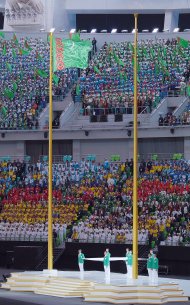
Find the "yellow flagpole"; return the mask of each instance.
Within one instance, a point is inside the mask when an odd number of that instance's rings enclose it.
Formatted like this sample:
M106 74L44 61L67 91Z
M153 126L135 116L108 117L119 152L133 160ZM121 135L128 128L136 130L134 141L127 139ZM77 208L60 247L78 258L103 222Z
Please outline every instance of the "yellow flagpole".
M138 45L137 38L138 40L137 26L138 14L134 14L135 22L135 29L134 50L134 116L133 114L134 120L134 137L133 158L133 279L137 279L138 277L138 192L137 194L138 183L137 178L138 180L138 137L137 116L138 104L137 97L138 99L137 78L137 49Z
M48 269L51 270L53 269L53 237L52 216L52 118L53 112L52 114L53 109L52 92L52 56L53 36L53 31L51 31L49 36L50 40L50 53L49 74L49 160L48 169L49 167L48 176Z

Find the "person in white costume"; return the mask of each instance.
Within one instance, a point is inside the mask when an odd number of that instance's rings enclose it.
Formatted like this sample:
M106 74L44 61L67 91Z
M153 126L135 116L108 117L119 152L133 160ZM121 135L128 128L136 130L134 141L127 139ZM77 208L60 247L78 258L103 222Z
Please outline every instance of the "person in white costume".
M126 270L127 270L126 275L128 272L128 265L127 267L128 263L128 260L129 248L126 248L126 256L125 256Z

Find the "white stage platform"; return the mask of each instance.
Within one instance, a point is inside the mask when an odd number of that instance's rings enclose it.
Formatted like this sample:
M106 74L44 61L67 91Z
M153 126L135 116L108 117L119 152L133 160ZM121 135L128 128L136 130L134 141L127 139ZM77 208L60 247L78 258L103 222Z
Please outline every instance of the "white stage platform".
M104 302L117 304L136 303L157 304L161 304L169 302L182 301L188 301L188 297L190 297L190 284L188 280L161 278L159 278L157 285L150 284L147 276L139 276L138 280L131 280L127 278L126 274L111 273L110 278L105 278L105 273L100 271L86 271L82 274L78 271L58 271L56 276L54 275L48 275L42 272L37 271L35 272L20 272L12 273L6 284L2 284L2 289L8 289L12 291L31 291L37 294L47 295L61 297L83 297L84 301L99 302Z

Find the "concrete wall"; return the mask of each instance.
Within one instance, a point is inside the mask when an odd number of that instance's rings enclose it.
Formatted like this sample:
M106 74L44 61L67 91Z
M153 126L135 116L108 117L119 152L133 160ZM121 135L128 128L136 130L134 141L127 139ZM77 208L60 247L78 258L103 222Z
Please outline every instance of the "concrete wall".
M104 13L102 12L110 13L114 13L139 12L147 12L152 13L154 12L158 13L168 11L175 11L177 10L181 12L185 12L190 11L190 0L161 0L157 1L147 0L95 0L97 1L89 0L66 0L66 9L69 11L80 13L82 12L83 14L87 12Z
M133 143L131 139L120 139L110 140L112 139L106 140L107 139L102 140L98 140L94 139L95 140L82 140L78 143L77 141L78 149L73 150L73 158L77 160L79 160L84 157L85 157L89 154L94 154L96 155L96 159L98 162L102 161L106 158L110 158L111 155L118 154L121 156L121 160L125 161L125 159L131 157L132 155ZM75 140L72 146L76 146Z
M25 155L25 145L24 141L15 141L17 142L12 141L8 141L0 144L0 157L3 156L10 156L21 157Z
M73 155L73 159L76 161L80 161L82 157L85 157L89 154L95 154L98 162L102 161L106 158L110 158L111 155L116 154L120 155L123 162L127 158L133 158L133 138L126 135L125 138L103 138L99 139L95 138L90 138L90 132L89 135L84 137L83 139L79 139L75 138L73 141L73 145L72 149ZM167 157L177 152L184 153L185 159L190 160L190 136L180 137L180 132L175 129L173 135L170 131L171 128L167 128L163 134L166 137L158 137L155 139L154 137L148 138L144 137L139 139L139 154L145 156L145 157L150 154L156 153ZM28 141L15 140L15 141L0 140L0 157L5 156L15 156L15 158L21 158L25 155L28 154L38 159L38 156L35 156L36 150L36 145L41 147L43 143L47 145L47 140L43 136L37 140L37 136L35 139L29 141L31 149L26 154L26 149ZM63 132L61 139L62 141L66 139ZM63 155L63 153L56 152L56 155ZM44 153L46 155L48 151L48 147ZM40 150L39 155L43 154ZM31 145L34 141L34 146ZM55 143L57 143L55 139Z

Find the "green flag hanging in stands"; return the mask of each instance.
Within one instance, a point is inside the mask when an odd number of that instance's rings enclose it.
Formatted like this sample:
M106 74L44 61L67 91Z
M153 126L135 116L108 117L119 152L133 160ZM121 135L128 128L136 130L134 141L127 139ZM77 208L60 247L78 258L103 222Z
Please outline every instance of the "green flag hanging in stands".
M155 73L157 76L160 72L160 69L158 64L156 62L155 65Z
M37 52L36 51L36 56L37 60L42 60L43 59L41 55Z
M113 52L113 56L117 64L118 62L119 64L119 58L115 52Z
M77 96L80 95L80 86L81 85L77 84L76 89L76 94Z
M14 32L13 36L13 40L16 45L20 44L19 43L16 35Z
M59 77L57 75L53 74L53 81L54 81L57 86L59 82Z
M15 49L12 49L12 54L13 58L16 58L16 53Z
M77 42L70 39L65 39L57 38L53 40L53 71L59 71L64 69L73 67L74 68L83 68L81 69L87 68L88 64L88 56L89 52L92 48L92 44L91 41L87 40L79 41Z
M167 55L167 50L164 46L163 48L163 53L166 58Z
M119 75L120 78L125 80L126 82L127 78L125 71L123 74L120 70Z
M1 38L5 38L5 36L4 32L0 31L0 36Z
M116 62L117 63L122 66L125 66L124 62L121 60L115 52L113 52L113 55Z
M10 63L6 63L6 66L10 73L11 71L12 73L12 67Z
M145 58L146 56L147 58L148 54L146 47L142 46L142 52Z
M80 32L76 32L78 33L71 33L70 37L71 39L72 40L76 42L79 42L80 40Z
M22 55L27 55L25 56L29 55L29 51L27 50L25 50L21 48L19 48L19 54Z
M1 112L3 116L6 116L7 112L7 108L4 106L1 107Z
M97 66L92 67L94 68L94 72L98 74L101 74L101 72L98 68Z
M44 70L38 69L37 68L36 73L43 78L47 78L48 76L48 72L47 74Z
M187 95L190 96L190 86L187 86Z
M155 56L154 49L152 48L150 48L150 53L152 57L153 60Z
M4 95L10 99L13 99L14 97L14 92L10 91L12 90L6 89L4 91Z
M133 52L134 52L134 48L131 42L129 42L129 49Z
M178 38L178 43L181 47L186 48L189 46L189 41L181 38L179 36Z
M13 85L13 91L15 92L16 91L18 87L16 82L14 82Z
M29 45L26 39L24 44L25 48L29 50L30 52L32 49Z
M6 53L6 45L4 43L2 55L3 54L5 57Z

